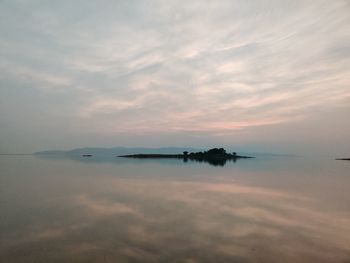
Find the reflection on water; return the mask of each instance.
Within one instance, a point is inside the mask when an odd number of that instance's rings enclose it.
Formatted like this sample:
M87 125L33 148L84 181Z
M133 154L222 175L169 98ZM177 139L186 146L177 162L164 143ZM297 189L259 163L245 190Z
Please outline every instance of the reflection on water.
M186 162L190 161L191 162L207 163L213 166L222 166L226 165L227 162L235 162L238 160L236 159L230 159L214 158L200 159L184 158L183 161Z
M234 159L212 158L201 158L203 159L198 158L194 159L195 158L139 158L135 157L129 158L124 158L112 156L95 155L89 156L85 156L73 154L62 155L58 154L39 154L35 156L43 159L68 159L80 162L89 163L124 163L129 162L136 163L140 163L140 161L146 162L167 163L165 164L173 163L178 165L180 161L181 162L188 163L194 162L201 163L207 163L213 166L223 166L227 163L233 162L234 164L237 160L242 161L248 160L244 158L240 159Z
M54 160L23 157L1 157L1 246L0 257L5 262L348 262L350 258L350 214L348 186L350 182L348 164L336 162L293 160L270 160L250 162L238 162L219 169L194 163L190 165L179 162L158 163L146 161L93 163L75 162L71 160Z

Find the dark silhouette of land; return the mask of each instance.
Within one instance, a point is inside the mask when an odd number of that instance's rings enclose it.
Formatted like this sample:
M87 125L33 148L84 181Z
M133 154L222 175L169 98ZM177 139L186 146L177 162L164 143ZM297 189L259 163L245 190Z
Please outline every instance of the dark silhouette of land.
M350 161L350 158L338 158L335 160L345 160Z
M149 158L153 159L157 158L172 158L183 159L186 163L188 160L202 162L207 162L212 165L221 166L225 165L227 161L234 161L234 162L238 159L254 158L256 157L243 156L239 155L235 152L231 153L227 153L224 148L214 148L207 151L201 152L190 152L184 151L183 154L140 154L122 155L117 157L131 158L135 158L144 159Z

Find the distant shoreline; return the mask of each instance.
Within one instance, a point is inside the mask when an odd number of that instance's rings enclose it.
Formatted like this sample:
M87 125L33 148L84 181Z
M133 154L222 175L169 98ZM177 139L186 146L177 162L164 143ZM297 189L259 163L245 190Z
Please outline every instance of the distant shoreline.
M22 155L33 155L33 153L0 153L0 155L4 155L7 156L5 155L9 156Z

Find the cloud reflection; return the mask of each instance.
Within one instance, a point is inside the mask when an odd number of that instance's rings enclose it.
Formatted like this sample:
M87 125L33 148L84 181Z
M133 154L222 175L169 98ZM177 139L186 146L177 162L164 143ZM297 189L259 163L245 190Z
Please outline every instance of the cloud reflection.
M21 229L21 235L25 239L16 241L7 236L9 243L2 252L3 258L16 262L35 262L24 256L29 253L36 258L48 253L52 256L52 260L67 259L74 261L85 260L111 262L117 260L151 262L167 262L175 258L181 262L262 262L344 262L350 258L350 221L347 214L322 212L315 209L315 200L281 191L259 187L247 186L231 182L208 182L119 178L108 178L108 185L103 186L104 191L87 192L76 195L71 195L56 201L52 208L60 215L55 222L36 222L37 227ZM53 251L60 246L60 254L51 255L49 251ZM39 251L38 247L47 248L48 251ZM70 218L66 224L62 224L67 216Z

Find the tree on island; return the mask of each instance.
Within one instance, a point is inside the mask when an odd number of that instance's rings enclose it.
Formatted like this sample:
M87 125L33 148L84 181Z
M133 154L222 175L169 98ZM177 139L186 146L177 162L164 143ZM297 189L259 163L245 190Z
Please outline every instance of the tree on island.
M225 155L227 154L225 149L223 148L215 148L211 149L204 153L211 155Z

